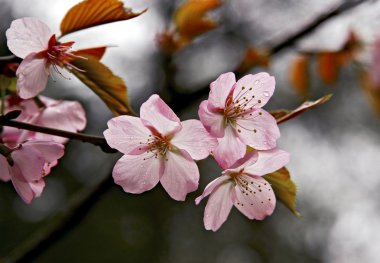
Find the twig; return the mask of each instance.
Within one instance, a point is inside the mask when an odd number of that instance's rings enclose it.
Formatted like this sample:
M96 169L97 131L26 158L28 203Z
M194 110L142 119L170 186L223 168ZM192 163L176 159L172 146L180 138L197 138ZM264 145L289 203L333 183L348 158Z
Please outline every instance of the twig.
M319 26L325 22L342 14L346 12L363 3L370 1L371 0L357 0L355 1L346 1L338 5L334 8L326 12L319 15L313 20L297 31L290 35L290 36L269 48L269 54L274 55L278 53L287 47L292 46L294 43L313 31ZM186 108L191 105L195 101L199 100L203 97L209 93L209 87L207 86L191 93L182 92L177 89L172 95L172 108L175 112ZM239 78L250 70L249 69L244 72L240 72L236 75Z
M0 117L0 126L5 126L37 132L47 134L63 137L93 144L100 147L104 152L109 153L114 153L118 151L109 147L104 137L97 136L80 133L75 133L57 129L45 127L28 123L21 122L19 121L9 120Z
M62 212L61 212L40 229L22 243L6 257L4 259L0 259L0 262L31 262L52 245L70 232L70 230L82 221L91 209L97 202L101 196L107 192L113 184L112 176L108 176L98 184L92 187L82 190L71 199L69 203Z

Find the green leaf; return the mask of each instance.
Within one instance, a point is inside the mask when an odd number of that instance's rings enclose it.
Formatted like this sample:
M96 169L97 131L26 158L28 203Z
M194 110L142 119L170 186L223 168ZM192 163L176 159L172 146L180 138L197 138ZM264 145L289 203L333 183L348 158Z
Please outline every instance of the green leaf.
M277 199L281 202L291 211L297 216L300 217L300 213L296 209L296 195L297 189L295 183L291 180L289 171L284 167L275 172L265 175L264 177L271 185L275 194Z

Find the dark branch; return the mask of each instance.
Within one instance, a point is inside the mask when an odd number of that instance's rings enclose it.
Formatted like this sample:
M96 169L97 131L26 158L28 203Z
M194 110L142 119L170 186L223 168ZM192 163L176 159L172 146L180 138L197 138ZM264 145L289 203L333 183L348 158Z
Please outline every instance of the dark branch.
M93 144L100 147L104 152L109 153L114 153L118 151L109 147L104 137L97 136L80 133L75 133L41 126L7 119L0 117L0 126L5 126L37 132L47 134L63 137Z
M92 187L81 190L78 194L74 196L64 210L57 215L54 219L49 222L35 233L35 234L28 238L22 243L3 260L5 262L33 262L40 254L48 249L64 236L68 234L72 229L82 221L104 193L113 186L113 181L111 176L107 176L107 178L103 179L100 183Z

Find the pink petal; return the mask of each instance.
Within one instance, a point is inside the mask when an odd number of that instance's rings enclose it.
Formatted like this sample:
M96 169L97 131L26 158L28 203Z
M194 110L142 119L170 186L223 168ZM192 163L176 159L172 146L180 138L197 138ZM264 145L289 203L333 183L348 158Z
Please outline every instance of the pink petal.
M107 142L111 147L116 149L125 154L128 154L137 148L142 146L146 144L148 139L152 136L150 130L144 126L142 122L139 118L130 116L120 116L113 118L107 123L109 128L104 131L104 135Z
M267 73L262 72L254 75L250 74L245 76L238 80L235 86L233 93L233 98L235 102L238 101L243 100L243 96L244 97L249 100L246 104L245 108L250 108L257 109L263 107L268 101L273 94L275 87L275 79Z
M154 94L144 103L142 105L140 109L140 116L143 122L147 122L148 125L162 135L168 135L177 131L181 128L180 120L172 110L158 95Z
M217 80L216 80L210 84L210 92L209 96L208 101L214 108L224 109L228 95L229 95L232 89L232 88L236 81L234 73L230 72L228 72L220 75Z
M42 126L55 128L72 132L80 131L84 129L86 125L86 115L84 110L80 103L75 101L56 101L51 99L47 99L50 101L54 101L54 103L50 105L46 103L47 107L43 110L41 112L38 118L34 123ZM35 138L41 140L53 140L57 142L64 143L69 139L66 138L39 133L36 133ZM41 96L41 99L45 104L46 98Z
M163 167L162 160L158 158L154 158L151 153L144 153L140 155L125 155L118 160L113 170L113 176L115 183L121 186L125 192L137 194L150 190L158 183L163 171Z
M43 168L45 164L45 159L41 155L38 150L37 150L32 147L22 147L21 148L12 152L11 156L14 162L14 166L17 166L22 177L18 179L24 178L26 181L30 182L41 179L43 175Z
M44 50L48 49L48 42L52 34L48 26L44 23L36 18L32 17L26 17L20 19L14 20L11 24L10 28L6 31L7 43L9 50L17 56L21 58L25 58L28 54L33 53L37 53Z
M10 167L5 157L1 155L0 156L0 180L7 182L11 179L9 168L10 170Z
M208 101L203 101L200 105L198 113L200 119L202 123L206 129L212 136L220 138L224 136L224 132L225 126L224 116L222 113L210 111L208 108Z
M165 167L164 172L160 181L162 185L169 195L174 199L178 201L184 201L188 193L195 191L198 187L199 177L199 173L198 168L196 164L188 153L184 151L178 151L174 152L168 151L166 155L167 160L164 165Z
M275 207L276 201L275 196L271 187L269 183L263 178L259 176L249 176L243 174L242 177L248 183L243 186L236 184L235 189L236 200L235 200L234 204L239 210L241 212L250 219L255 219L260 220L264 219L267 215L271 215Z
M197 205L206 197L211 194L214 189L231 178L229 175L223 175L215 179L207 185L203 192L201 196L197 197L195 200L196 205Z
M219 165L224 169L226 169L233 165L236 161L244 157L246 150L246 146L238 137L234 129L229 124L225 130L225 134L223 138L218 139L218 146L214 152L214 156Z
M30 182L29 185L34 194L34 197L40 197L42 193L45 186L45 181L42 179L34 182Z
M12 167L12 182L15 188L15 189L19 195L24 201L25 203L30 204L32 200L36 197L40 196L45 185L45 181L41 179L33 182L28 182L21 179L22 177L21 171L19 170L17 166L13 166L15 167Z
M219 229L221 225L225 222L229 214L233 204L231 193L234 189L232 183L225 183L219 185L211 194L209 198L205 209L204 218L204 224L206 229L209 230L215 231Z
M50 141L40 141L35 140L31 141L28 141L22 144L22 149L25 151L34 151L38 152L39 155L43 157L45 162L51 163L56 162L58 158L59 160L64 154L64 146L61 144L56 142Z
M258 109L246 115L242 119L241 117L236 120L238 133L240 139L246 144L257 150L267 150L276 147L276 141L280 136L280 132L276 121L274 117L267 112L261 109Z
M257 162L258 156L258 152L256 151L252 151L252 152L245 154L245 156L237 161L229 168L223 171L223 175L224 174L238 173L246 167L251 165Z
M283 167L289 162L290 158L290 157L289 153L279 149L271 149L273 150L263 151L258 151L258 161L253 164L249 166L245 167L244 171L249 174L253 175L262 176L275 171Z
M19 96L24 99L28 99L38 95L41 91L45 89L48 79L48 75L49 75L47 67L46 60L36 57L35 53L32 53L26 57L21 63L17 70L16 74L18 78L17 83L17 88Z
M196 120L189 120L182 122L182 129L172 138L171 143L180 149L187 151L194 160L200 160L206 158L214 149L217 145L217 140L209 135L209 134L205 129L200 121Z

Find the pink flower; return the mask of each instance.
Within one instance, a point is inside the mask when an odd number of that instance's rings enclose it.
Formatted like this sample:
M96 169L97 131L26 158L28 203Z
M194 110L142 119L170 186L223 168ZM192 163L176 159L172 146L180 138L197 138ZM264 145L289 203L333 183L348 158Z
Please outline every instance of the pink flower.
M266 73L260 73L253 75L247 75L236 82L234 74L230 72L220 75L218 79L211 83L209 98L201 103L198 113L201 121L210 134L218 139L218 147L214 152L214 156L217 161L223 168L227 168L245 155L247 145L258 150L267 150L276 147L276 140L281 136L275 119L267 112L261 109L268 101L274 92L275 86L275 79Z
M6 31L7 44L10 51L17 56L23 59L16 73L18 78L17 87L20 97L24 99L32 98L45 89L50 71L50 65L57 72L62 75L57 67L76 68L70 62L76 56L69 51L74 42L61 43L57 41L55 36L46 24L36 18L30 17L25 18L14 20L11 24L10 28Z
M28 141L13 148L8 148L3 145L0 146L1 155L0 156L0 180L7 181L11 180L17 192L24 201L29 204L35 197L39 197L41 194L45 185L43 178L45 176L50 172L50 168L56 164L58 159L62 157L64 153L64 146L58 143L43 141Z
M263 220L266 216L271 215L275 207L276 199L270 184L260 176L276 171L289 162L289 154L279 149L273 149L266 151L256 151L249 153L243 158L239 160L230 168L223 171L222 175L207 185L202 195L195 200L198 205L202 199L210 195L205 209L204 218L204 224L206 229L216 231L226 220L233 205L242 213L250 219Z
M185 200L187 193L194 191L198 188L199 174L198 167L194 161L206 158L216 145L216 140L210 136L198 120L189 120L182 122L163 100L157 95L153 95L140 107L140 118L129 116L121 116L111 119L108 123L109 128L103 133L110 146L122 152L124 156L117 162L113 170L113 177L116 183L122 186L125 192L134 193L141 193L152 189L159 181L171 197L176 200Z
M37 105L36 101L32 99L24 100L16 100L16 104L12 105L13 97L8 97L6 108L7 112L14 110L21 110L22 112L20 116L15 120L30 123L46 127L54 128L72 132L82 131L86 125L86 117L84 109L79 102L73 101L64 101L56 100L43 96L39 96L40 102L43 105ZM14 146L23 141L32 139L50 141L50 140L61 143L65 143L69 140L66 138L24 130L8 127L4 127L3 133L1 134L2 140L12 146Z

